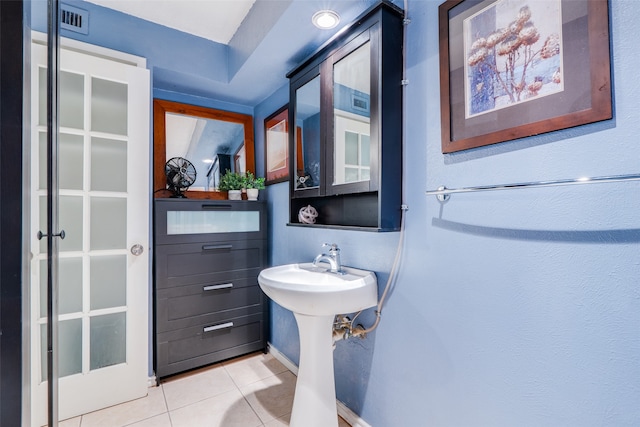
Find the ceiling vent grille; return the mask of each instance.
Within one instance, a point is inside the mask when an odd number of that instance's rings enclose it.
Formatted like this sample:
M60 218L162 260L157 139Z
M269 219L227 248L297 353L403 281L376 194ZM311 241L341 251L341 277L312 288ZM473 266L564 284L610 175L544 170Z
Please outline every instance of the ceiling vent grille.
M87 35L88 33L89 15L88 11L76 8L66 4L61 4L60 28Z

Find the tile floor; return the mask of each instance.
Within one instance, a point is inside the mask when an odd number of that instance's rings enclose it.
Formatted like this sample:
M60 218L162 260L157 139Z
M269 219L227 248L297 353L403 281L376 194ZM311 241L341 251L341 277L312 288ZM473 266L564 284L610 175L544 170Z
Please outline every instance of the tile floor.
M223 362L163 380L159 386L150 388L148 395L144 398L94 412L59 423L60 427L268 427L279 427L288 426L295 388L296 378L288 369L272 356L260 352ZM349 427L348 423L340 419L340 427Z

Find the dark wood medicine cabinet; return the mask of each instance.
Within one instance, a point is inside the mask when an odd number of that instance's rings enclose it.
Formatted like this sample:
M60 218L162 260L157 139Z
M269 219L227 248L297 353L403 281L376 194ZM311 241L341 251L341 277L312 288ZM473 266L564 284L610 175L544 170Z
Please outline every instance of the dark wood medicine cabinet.
M388 1L381 1L287 75L290 80L289 123L290 159L290 226L341 228L374 231L394 231L400 228L402 184L402 137L403 11ZM298 211L309 204L319 212L315 224L302 224L298 218Z

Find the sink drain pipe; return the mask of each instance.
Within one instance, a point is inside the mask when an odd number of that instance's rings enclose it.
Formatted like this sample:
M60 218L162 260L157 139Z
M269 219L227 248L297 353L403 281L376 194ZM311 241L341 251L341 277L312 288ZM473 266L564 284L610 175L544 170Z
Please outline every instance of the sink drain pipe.
M383 292L377 305L375 311L376 317L374 322L370 327L366 328L360 324L354 325L355 320L363 311L359 311L352 320L347 316L340 314L335 317L333 329L333 342L352 337L358 337L363 338L377 327L381 318L382 307L389 291L397 277L397 268L401 258L405 231L404 228L404 219L405 211L409 209L406 205L402 205L401 210L401 223L400 236L393 264Z

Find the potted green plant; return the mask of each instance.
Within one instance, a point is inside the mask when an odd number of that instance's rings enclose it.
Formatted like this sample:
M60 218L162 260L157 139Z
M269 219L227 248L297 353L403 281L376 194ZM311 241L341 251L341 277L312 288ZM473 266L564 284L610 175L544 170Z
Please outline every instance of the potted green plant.
M227 170L225 174L220 178L220 182L217 190L228 191L228 198L231 200L242 200L241 191L244 187L244 176L241 174L233 172Z
M257 200L258 198L259 190L265 188L265 177L257 177L251 172L246 172L243 177L243 186L247 192L247 200Z

